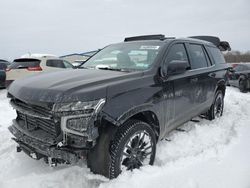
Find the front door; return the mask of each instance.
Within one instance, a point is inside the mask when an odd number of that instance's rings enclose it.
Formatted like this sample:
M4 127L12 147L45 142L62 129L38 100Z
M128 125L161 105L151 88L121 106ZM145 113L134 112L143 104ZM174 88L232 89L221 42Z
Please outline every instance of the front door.
M197 84L198 78L188 70L185 73L176 75L169 76L166 81L163 87L172 87L174 92L172 98L166 98L167 101L173 101L170 107L170 102L166 102L165 108L166 113L166 117L165 119L167 127L168 125L168 130L172 129L188 120L192 116L192 112L195 107L196 103L194 101L194 97L196 93L195 88L197 88ZM189 62L189 57L188 59L186 48L184 43L174 43L170 48L168 52L164 63L168 66L172 62L180 61L185 61ZM171 116L168 116L167 113L171 113ZM166 91L169 89L165 89Z

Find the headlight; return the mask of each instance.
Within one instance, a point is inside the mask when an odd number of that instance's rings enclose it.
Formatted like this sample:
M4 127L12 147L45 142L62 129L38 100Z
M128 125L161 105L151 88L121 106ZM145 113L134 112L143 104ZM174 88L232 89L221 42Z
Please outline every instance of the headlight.
M65 103L58 103L53 106L53 111L58 112L78 111L86 110L90 110L90 112L93 112L98 113L101 108L102 108L105 103L105 99L102 99L98 100L85 102L77 101L79 102Z
M77 113L73 115L66 115L61 117L61 127L63 132L66 132L82 136L87 131L89 126L90 126L90 122L95 114L96 114L101 110L105 103L105 99L100 99L98 100L86 102L63 103L55 104L53 107L53 111L58 112L67 112L72 111L70 112L77 111L84 111L81 113Z
M82 132L87 131L87 129L90 117L74 117L76 118L68 119L66 123L66 128L71 130L76 131Z

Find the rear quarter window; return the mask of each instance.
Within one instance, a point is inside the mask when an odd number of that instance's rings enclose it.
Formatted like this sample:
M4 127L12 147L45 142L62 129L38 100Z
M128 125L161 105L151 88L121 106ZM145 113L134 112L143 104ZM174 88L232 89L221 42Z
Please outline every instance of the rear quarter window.
M209 50L212 56L212 58L216 64L221 64L226 63L224 58L221 52L218 48L214 47L208 47Z
M47 60L46 65L46 66L50 67L61 68L65 68L65 66L62 60L52 59L51 60Z

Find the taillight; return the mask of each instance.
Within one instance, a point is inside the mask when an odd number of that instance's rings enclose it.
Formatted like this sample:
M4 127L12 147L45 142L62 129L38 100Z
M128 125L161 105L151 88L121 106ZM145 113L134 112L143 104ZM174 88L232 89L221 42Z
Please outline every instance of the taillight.
M27 70L30 71L42 71L42 68L39 66L35 67L28 67Z

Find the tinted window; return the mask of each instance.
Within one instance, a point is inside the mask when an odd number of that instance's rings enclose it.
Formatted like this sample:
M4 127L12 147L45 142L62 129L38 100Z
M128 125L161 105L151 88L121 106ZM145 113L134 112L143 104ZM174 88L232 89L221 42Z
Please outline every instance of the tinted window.
M217 63L225 63L225 60L221 52L218 48L214 47L209 47L209 49L216 64Z
M11 69L26 68L38 67L40 64L40 60L36 59L28 59L25 58L21 59L17 59L13 61L15 62L11 63L12 64L8 67Z
M54 60L47 60L46 65L50 67L63 68L65 68L65 66L62 60L58 60L56 59Z
M171 48L167 56L166 62L167 61L169 63L171 63L171 61L188 61L188 59L185 47L184 48L184 44L174 44Z
M192 69L196 69L200 68L207 67L208 64L207 63L206 55L205 55L203 47L200 45L194 44L190 44L190 54L192 59L191 63L191 67Z

